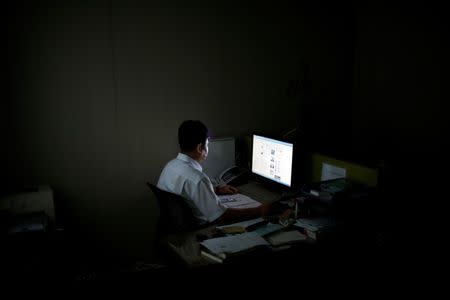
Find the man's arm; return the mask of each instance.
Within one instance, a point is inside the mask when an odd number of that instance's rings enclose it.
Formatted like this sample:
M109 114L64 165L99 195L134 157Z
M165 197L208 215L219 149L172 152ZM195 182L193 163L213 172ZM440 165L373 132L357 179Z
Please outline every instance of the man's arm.
M257 207L241 209L231 208L227 208L225 211L215 222L219 224L224 224L246 220L260 217L268 215L270 210L270 204L263 204Z
M235 194L239 192L237 188L234 187L229 185L224 185L226 186L220 186L215 187L215 193L218 195L224 195Z

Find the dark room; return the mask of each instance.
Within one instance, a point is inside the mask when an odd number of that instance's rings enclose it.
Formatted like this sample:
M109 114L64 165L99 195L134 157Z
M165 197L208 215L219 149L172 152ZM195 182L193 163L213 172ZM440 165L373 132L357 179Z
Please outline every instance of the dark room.
M77 283L94 280L144 280L148 278L167 278L175 274L202 276L246 271L257 278L262 264L276 274L288 268L302 268L312 273L323 272L319 265L338 275L342 267L386 272L387 268L407 270L412 267L410 253L432 247L439 241L428 228L438 228L441 201L446 197L433 192L445 189L448 128L448 112L444 107L449 98L449 19L443 8L427 2L397 6L376 1L358 2L292 1L245 3L205 1L130 1L108 0L74 1L19 1L9 1L3 11L3 36L6 65L0 119L2 133L0 199L2 276L19 281L41 278ZM241 193L252 180L279 196L273 205L257 203L264 226L251 231L241 220L218 224L195 199L184 199L198 221L212 222L191 231L160 233L164 212L159 195L160 189L188 198L203 197L211 190L213 199L228 199L218 193ZM185 120L198 120L207 127L207 139L188 152L182 150L181 125ZM228 247L260 242L267 247L224 258L211 250L220 240L239 236L243 239ZM171 161L190 162L205 183L181 182L163 172ZM220 141L233 141L231 168L216 181L209 167L227 156L220 154ZM309 228L306 222L323 214L341 226ZM262 149L271 141L274 146L266 177ZM281 169L289 159L289 172L278 176L277 151L292 156L280 158ZM194 233L191 245L181 245L180 238ZM163 180L180 183L180 188L164 188ZM218 200L216 209L236 211ZM247 203L249 212L258 210Z

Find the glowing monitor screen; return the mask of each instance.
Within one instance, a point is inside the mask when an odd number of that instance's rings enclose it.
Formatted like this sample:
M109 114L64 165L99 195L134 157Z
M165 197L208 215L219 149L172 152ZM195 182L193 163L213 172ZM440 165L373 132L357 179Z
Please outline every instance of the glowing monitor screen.
M289 187L291 186L293 151L293 144L265 137L257 135L253 135L252 166L252 172L256 174L264 177Z

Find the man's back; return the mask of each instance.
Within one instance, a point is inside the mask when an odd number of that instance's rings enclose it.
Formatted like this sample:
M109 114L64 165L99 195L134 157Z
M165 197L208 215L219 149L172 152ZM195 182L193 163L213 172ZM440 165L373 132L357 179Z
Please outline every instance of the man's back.
M182 195L183 191L184 183L188 181L195 185L196 184L203 179L203 175L201 171L197 169L188 162L182 160L177 157L166 164L166 165L161 173L157 186L161 189L170 192L180 195Z
M169 162L165 167L162 172L158 182L157 187L161 189L181 196L187 200L188 204L192 209L194 216L201 222L212 222L223 214L225 208L220 203L218 198L215 193L211 183L207 175L203 173L200 164L185 154L179 153L177 158Z

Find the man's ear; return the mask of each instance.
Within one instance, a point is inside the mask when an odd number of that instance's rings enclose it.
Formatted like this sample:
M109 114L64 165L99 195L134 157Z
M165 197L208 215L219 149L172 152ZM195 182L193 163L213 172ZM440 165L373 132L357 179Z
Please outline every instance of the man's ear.
M199 143L201 144L197 144L196 148L196 152L199 154L201 154L204 149L204 148L203 144Z

